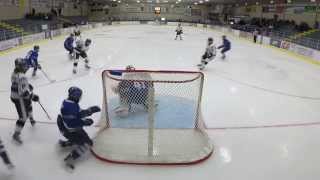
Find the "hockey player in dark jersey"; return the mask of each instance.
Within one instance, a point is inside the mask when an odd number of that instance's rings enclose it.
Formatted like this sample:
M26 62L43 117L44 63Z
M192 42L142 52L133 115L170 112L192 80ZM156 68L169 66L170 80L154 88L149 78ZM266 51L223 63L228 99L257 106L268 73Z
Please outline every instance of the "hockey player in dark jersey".
M11 85L11 100L14 104L16 108L19 118L16 123L16 127L15 131L13 135L13 139L20 144L22 144L22 141L20 137L21 132L28 118L30 121L32 126L34 126L36 122L33 117L32 108L32 101L38 102L39 100L39 96L33 93L33 89L32 85L28 83L27 76L26 78L25 74L28 69L27 62L26 64L25 59L19 58L18 57L15 61L15 68L13 74L12 72L11 80L12 84Z
M0 138L0 156L2 159L4 163L7 167L9 170L14 168L14 166L11 161L6 150L5 149L5 148Z
M80 39L81 40L76 41L76 45L75 49L76 57L73 67L73 73L76 74L77 72L78 60L79 62L80 57L82 57L84 59L85 63L85 67L86 69L90 69L89 63L89 59L87 53L88 49L89 51L89 46L90 46L92 42L91 39L86 39L85 43L84 41Z
M38 62L38 58L40 47L37 45L35 45L33 49L34 50L30 50L25 58L28 65L28 67L34 68L33 69L33 71L32 76L36 76L36 73L38 69L41 69L41 67L39 63Z
M221 51L222 57L220 58L225 59L226 55L224 54L231 49L231 42L227 39L225 35L222 36L223 43L222 45L218 47L218 49L222 49Z
M64 41L64 45L65 49L69 52L69 58L70 60L74 59L75 54L74 53L74 44L75 38L73 33L71 33L69 37Z
M83 128L85 126L89 126L93 124L93 119L87 118L93 114L102 110L97 106L93 106L87 109L80 109L79 102L82 96L82 90L77 87L71 87L68 91L68 98L63 101L62 106L60 110L60 115L58 115L57 122L58 127L62 135L67 139L66 141L60 140L59 142L62 147L73 146L71 153L64 159L66 166L72 169L74 169L75 162L89 150L93 144L92 140L88 135Z

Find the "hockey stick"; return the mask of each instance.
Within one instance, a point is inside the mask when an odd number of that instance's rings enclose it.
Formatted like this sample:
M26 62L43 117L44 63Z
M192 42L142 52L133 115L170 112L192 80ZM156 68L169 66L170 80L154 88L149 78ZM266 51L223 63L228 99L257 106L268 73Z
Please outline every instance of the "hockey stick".
M43 73L47 80L51 81L49 82L52 83L56 81L56 80L51 79L47 74L46 72L45 72L41 69L39 70Z
M42 109L45 113L50 121L51 120L52 120L50 116L43 106L40 102L39 100L38 102Z

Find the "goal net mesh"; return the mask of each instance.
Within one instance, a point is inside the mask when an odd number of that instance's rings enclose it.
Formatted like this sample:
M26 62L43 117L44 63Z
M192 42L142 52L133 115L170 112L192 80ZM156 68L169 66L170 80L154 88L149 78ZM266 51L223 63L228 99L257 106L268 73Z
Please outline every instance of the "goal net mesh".
M101 128L94 140L93 153L99 159L112 162L139 164L189 164L201 161L209 157L213 151L213 147L205 131L205 127L202 118L200 108L204 74L197 72L161 71L123 71L107 70L102 73L104 94L103 101L103 111L101 119Z

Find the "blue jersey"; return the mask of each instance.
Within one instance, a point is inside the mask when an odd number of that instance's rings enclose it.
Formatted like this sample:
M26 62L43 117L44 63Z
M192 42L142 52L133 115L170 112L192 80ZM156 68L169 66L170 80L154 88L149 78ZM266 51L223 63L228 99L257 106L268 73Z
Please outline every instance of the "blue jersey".
M67 38L64 42L64 47L67 49L72 49L73 48L74 38L70 36L70 37Z
M86 113L86 110L82 110L79 105L79 104L73 101L67 99L63 101L61 109L61 114L65 128L67 128L69 132L78 131L76 130L82 129L83 125L84 127L84 122L82 118L86 117L87 116L91 114Z
M28 65L29 66L34 67L38 66L38 52L34 50L30 50L25 58Z
M229 40L225 39L223 39L223 45L222 45L218 47L219 49L222 48L227 49L231 49L231 44Z

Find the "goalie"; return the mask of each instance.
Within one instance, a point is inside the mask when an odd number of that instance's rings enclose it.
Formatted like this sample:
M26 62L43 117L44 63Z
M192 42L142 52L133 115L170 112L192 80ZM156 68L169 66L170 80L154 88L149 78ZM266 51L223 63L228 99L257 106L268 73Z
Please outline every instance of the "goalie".
M144 109L148 110L149 104L148 102L149 98L148 98L151 93L150 90L153 90L153 83L146 80L150 80L151 78L149 74L141 74L143 73L135 74L133 71L136 69L132 66L130 65L126 67L126 71L123 73L118 74L122 76L123 76L124 80L121 81L117 86L113 88L114 93L119 94L120 100L120 105L119 107L115 109L115 113L119 116L122 117L126 117L132 110L134 104L139 105L143 105ZM141 78L142 76L142 80L139 80L139 76ZM138 75L136 78L134 77Z

